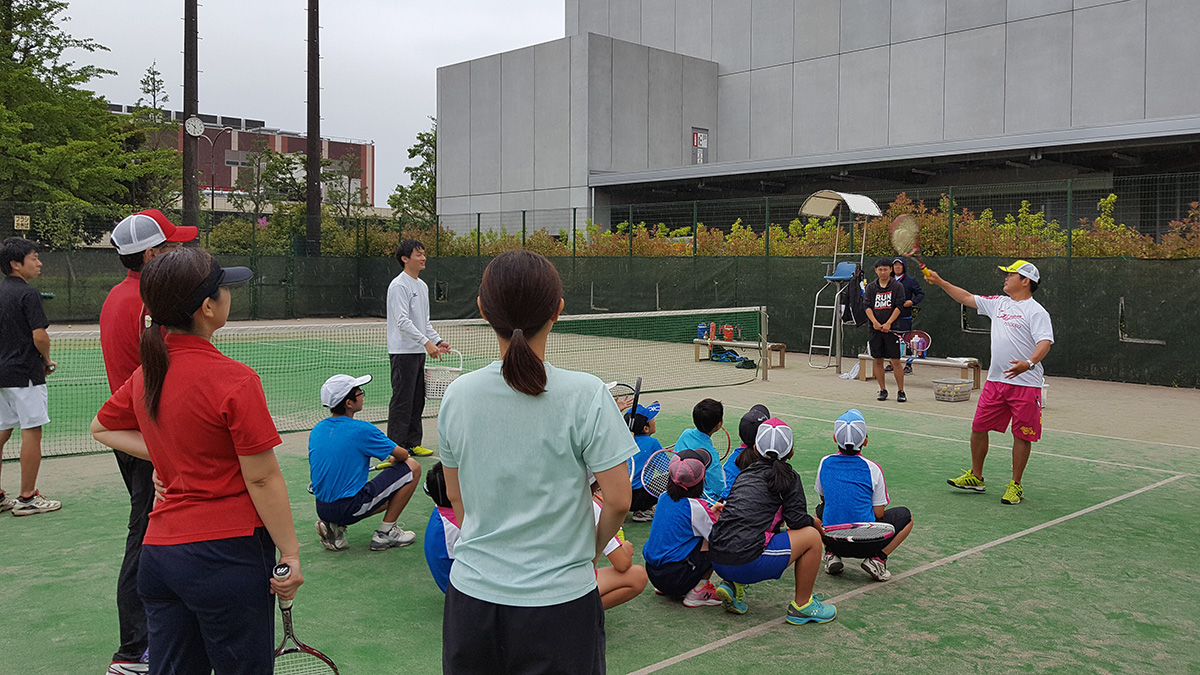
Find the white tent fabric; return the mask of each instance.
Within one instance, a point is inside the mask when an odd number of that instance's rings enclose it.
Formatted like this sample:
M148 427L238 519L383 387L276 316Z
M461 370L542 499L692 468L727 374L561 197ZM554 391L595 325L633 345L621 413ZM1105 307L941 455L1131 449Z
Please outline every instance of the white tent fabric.
M870 198L863 195L825 190L813 194L805 201L800 210L800 215L822 218L828 218L835 212L839 204L844 203L852 213L859 215L874 216L882 216L881 211L876 203Z

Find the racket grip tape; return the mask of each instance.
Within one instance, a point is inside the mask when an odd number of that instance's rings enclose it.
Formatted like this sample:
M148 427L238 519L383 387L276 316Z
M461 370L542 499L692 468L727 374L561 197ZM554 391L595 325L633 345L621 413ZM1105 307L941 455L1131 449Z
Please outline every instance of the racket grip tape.
M285 563L280 563L274 566L272 573L273 578L280 581L290 578L291 572L290 564ZM293 604L293 600L287 600L279 599L279 605L281 610L289 610Z

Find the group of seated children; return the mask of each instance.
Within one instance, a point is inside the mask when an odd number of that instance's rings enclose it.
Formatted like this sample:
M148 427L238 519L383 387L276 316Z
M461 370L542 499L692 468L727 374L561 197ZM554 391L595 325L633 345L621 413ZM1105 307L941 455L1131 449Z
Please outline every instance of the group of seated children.
M634 458L632 517L636 521L652 523L642 551L645 567L633 564L633 545L619 532L603 550L612 565L596 569L596 579L605 610L638 596L650 582L658 594L680 599L688 607L723 605L727 612L745 614L747 586L782 576L789 566L793 567L795 595L786 612L787 623L831 622L837 609L812 592L822 560L829 575L843 572L843 557L864 559L860 567L877 581L888 581L887 558L912 530L912 514L904 507L886 508L889 498L880 466L860 454L867 443L867 426L860 411L852 409L834 421L834 438L839 451L820 460L814 488L822 501L810 516L801 479L789 462L794 453L792 429L761 405L755 405L741 418L738 431L742 445L731 453L723 465L710 436L723 427L724 410L721 402L705 398L693 408L694 427L684 431L676 442L666 490L657 498L642 485L641 473L648 457L661 448L654 435L658 403L625 412L640 451ZM372 515L384 513L382 524L372 535L371 551L412 544L416 534L396 526L397 518L412 496L422 467L373 425L353 418L363 408L364 386L371 378L334 375L321 388L321 402L332 414L313 428L309 438L310 469L319 520L315 523L323 545L332 552L346 549L345 528ZM460 530L445 485L441 463L429 469L424 487L436 506L425 531L424 546L427 563L438 587L445 592ZM891 523L896 533L886 544L843 543L823 538L822 522L829 525L873 521ZM369 481L369 457L379 458L386 467ZM598 519L604 497L593 479L593 505ZM719 586L712 583L714 571L721 577Z
M655 506L650 532L643 548L647 576L658 594L682 599L686 607L723 605L726 611L743 615L748 609L745 599L747 585L781 577L789 566L793 567L795 595L785 614L789 624L831 621L837 610L812 591L823 559L827 574L840 574L844 568L843 557L863 558L862 569L879 582L890 578L886 560L912 529L912 516L905 507L886 509L888 494L880 466L860 455L867 438L865 421L858 410L850 410L835 422L834 437L840 451L820 460L815 488L822 501L810 516L801 479L788 461L794 453L792 430L760 404L743 415L738 430L743 445L730 454L722 468L707 436L721 428L723 413L720 403L706 398L692 411L696 427L682 433L669 469L670 482ZM876 521L892 524L896 534L884 544L840 543L823 538L822 517L827 525ZM711 579L715 571L723 581L715 587Z

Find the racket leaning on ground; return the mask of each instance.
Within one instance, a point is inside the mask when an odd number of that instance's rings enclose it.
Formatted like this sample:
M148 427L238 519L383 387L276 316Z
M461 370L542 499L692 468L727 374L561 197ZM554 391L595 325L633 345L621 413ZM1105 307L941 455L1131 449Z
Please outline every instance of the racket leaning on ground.
M676 454L672 448L663 448L651 454L642 470L642 482L645 490L656 498L665 492L670 481L669 472L670 461Z
M884 542L893 537L895 533L894 527L890 523L872 522L861 522L824 526L825 533L823 538L827 543L831 541L835 542L869 544Z
M319 651L298 640L295 636L291 610L294 601L281 599L279 603L284 629L284 638L274 652L274 674L282 675L338 675L338 670L333 661ZM276 579L283 580L291 576L291 567L284 562L274 567L273 574Z
M889 229L889 236L892 246L896 253L902 256L914 258L925 277L928 278L930 273L920 255L919 248L919 224L915 217L909 214L903 214L894 219Z

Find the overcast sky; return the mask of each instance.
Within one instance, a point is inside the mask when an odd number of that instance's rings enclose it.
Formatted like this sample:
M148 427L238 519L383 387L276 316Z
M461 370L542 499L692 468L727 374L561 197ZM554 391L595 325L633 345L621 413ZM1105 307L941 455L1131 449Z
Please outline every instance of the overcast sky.
M326 0L322 4L322 136L374 141L376 150L376 204L382 206L396 184L406 182L407 149L415 142L416 133L429 127L428 117L436 115L436 71L437 67L564 37L564 0ZM203 0L199 9L199 110L204 113L265 120L267 126L302 132L306 126L306 0ZM66 30L74 36L92 38L112 51L72 56L81 63L91 62L119 73L90 83L92 88L113 103L134 104L140 96L139 82L149 64L156 61L166 83L172 109L183 109L182 70L183 1L179 0L70 0Z

